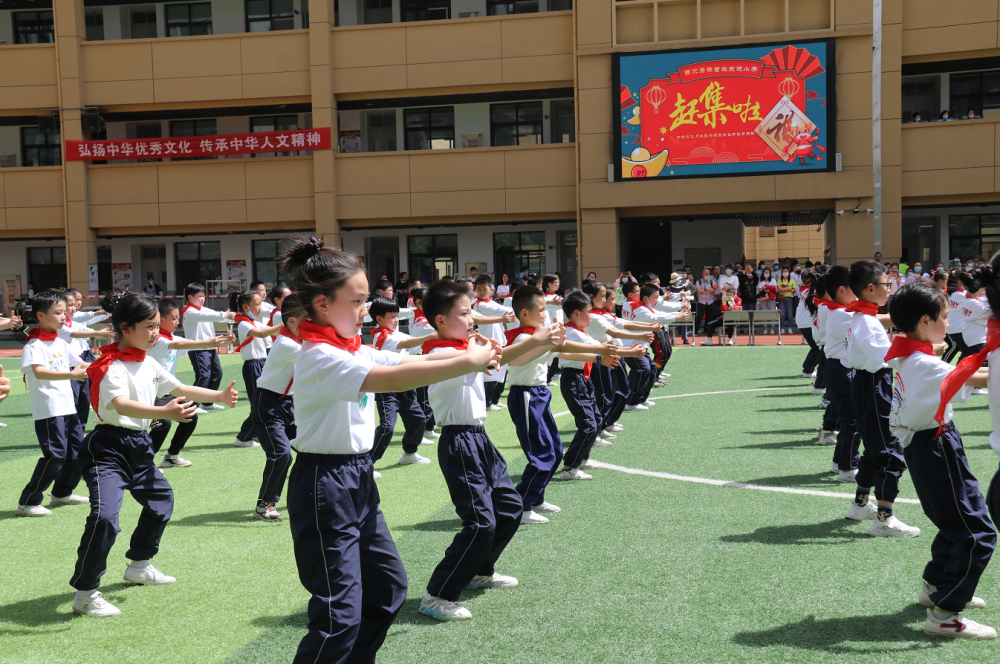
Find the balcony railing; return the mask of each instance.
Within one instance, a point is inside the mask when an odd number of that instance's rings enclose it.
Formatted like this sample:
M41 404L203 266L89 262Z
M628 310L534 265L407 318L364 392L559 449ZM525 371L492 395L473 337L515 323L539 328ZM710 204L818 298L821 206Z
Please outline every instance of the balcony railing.
M1000 137L997 130L1000 125L1000 118L904 125L901 132L902 194L904 199L910 197L949 196L997 192L997 173L998 159L996 150Z
M38 45L0 45L0 110L15 109L33 109L59 106L56 76L55 44L40 44Z
M0 230L17 231L51 229L63 229L65 225L63 205L62 167L39 167L37 168L0 168Z

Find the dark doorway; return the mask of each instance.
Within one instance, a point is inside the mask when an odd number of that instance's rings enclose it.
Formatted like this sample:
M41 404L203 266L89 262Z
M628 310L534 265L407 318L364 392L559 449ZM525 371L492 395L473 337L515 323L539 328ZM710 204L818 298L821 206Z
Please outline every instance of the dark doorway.
M620 236L622 261L622 270L631 271L637 279L642 272L652 272L659 276L663 285L669 281L669 276L674 270L672 258L671 222L657 219L629 220L622 218Z

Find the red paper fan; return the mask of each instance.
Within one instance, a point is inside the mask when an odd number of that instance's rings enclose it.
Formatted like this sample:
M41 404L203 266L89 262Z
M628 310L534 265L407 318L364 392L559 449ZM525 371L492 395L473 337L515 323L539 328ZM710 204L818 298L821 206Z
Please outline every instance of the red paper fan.
M761 59L762 63L773 65L776 70L791 70L801 77L807 79L822 73L826 70L821 65L818 58L804 49L791 46L776 49Z
M621 110L625 110L636 104L627 86L623 85L620 85L620 98Z

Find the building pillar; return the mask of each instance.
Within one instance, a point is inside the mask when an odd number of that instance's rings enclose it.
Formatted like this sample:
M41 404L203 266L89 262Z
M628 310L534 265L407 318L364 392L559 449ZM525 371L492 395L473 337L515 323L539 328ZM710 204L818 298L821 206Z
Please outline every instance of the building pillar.
M331 127L333 150L314 151L314 192L316 232L329 245L343 246L342 237L336 209L336 165L335 156L339 148L336 103L333 93L332 69L332 54L333 38L331 30L335 22L334 0L309 0L311 84L313 127Z
M80 108L84 105L80 72L80 46L86 39L84 12L84 0L53 0L56 45L62 146L68 140L83 140ZM89 209L86 161L66 162L63 148L62 164L63 173L64 210L68 282L70 287L92 295L98 294L89 290L88 265L97 263L96 235L89 225Z
M609 283L613 282L620 274L620 249L619 244L620 230L617 210L613 208L599 209L588 209L584 208L580 226L582 230L580 276L594 270L599 280Z
M901 142L901 138L902 0L883 0L882 67L882 247L883 259L888 260L899 260L902 249Z

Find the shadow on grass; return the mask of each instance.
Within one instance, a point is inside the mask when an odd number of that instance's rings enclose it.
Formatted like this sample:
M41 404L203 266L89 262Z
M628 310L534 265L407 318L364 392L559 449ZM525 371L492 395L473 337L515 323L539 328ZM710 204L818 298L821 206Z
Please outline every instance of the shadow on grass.
M914 623L924 620L926 611L917 604L912 604L893 614L871 615L826 619L818 619L814 616L809 616L799 621L767 630L742 632L734 635L731 640L738 645L756 648L773 648L783 646L802 649L824 651L835 654L854 655L928 650L945 646L943 640L928 636L914 627Z
M784 398L791 397L795 397L799 398L804 397L813 397L817 396L806 390L809 386L804 386L800 389L784 387L777 389L773 393L761 392L757 392L755 396L759 399Z
M175 526L197 527L202 526L224 526L229 527L252 526L259 521L253 518L253 509L211 513L197 514L170 521L170 525Z
M0 606L0 623L16 624L31 627L39 627L67 622L77 617L70 611L66 612L57 610L60 606L73 603L73 592L70 588L67 592L53 595L25 600ZM132 586L123 582L102 585L101 590L106 596L115 595L113 603L117 605L127 601L127 595L117 592ZM22 633L33 633L28 630Z
M40 448L38 444L28 444L26 445L20 445L0 446L0 454L5 452L22 451L29 451L31 450L40 451Z
M791 375L789 376L769 376L752 378L751 380L757 381L778 380L792 380L792 379L804 381L810 381L811 379L802 377L801 375Z
M785 434L806 434L804 433L814 434L818 432L818 429L814 428L803 428L799 429L772 430L764 431L755 431L743 432L752 435L762 435Z
M814 405L795 407L791 407L767 409L761 409L757 412L785 412L808 411L822 411L818 403Z
M835 481L836 476L826 471L815 473L769 477L749 480L745 483L769 486L788 487L805 487L835 488L842 485ZM851 498L853 494L849 495L845 493L845 498Z
M725 449L742 449L746 450L753 449L757 450L774 449L807 448L816 445L816 438L810 438L805 440L791 441L773 442L730 447Z
M811 524L793 524L781 526L767 526L759 528L750 533L738 535L727 535L720 537L720 541L730 543L751 543L789 545L846 544L852 541L867 538L865 525L841 517L827 522Z
M398 526L391 529L393 533L410 531L419 532L449 532L458 533L462 528L462 523L460 519L456 518L451 518L417 523L408 525Z

